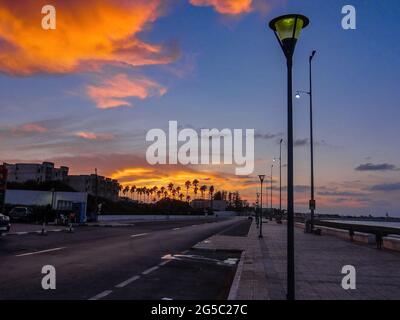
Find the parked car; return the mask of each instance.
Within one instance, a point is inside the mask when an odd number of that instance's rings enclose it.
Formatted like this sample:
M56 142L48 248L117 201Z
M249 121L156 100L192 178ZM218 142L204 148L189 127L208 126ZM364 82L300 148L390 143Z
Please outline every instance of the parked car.
M11 226L10 222L10 218L9 217L4 215L0 213L0 235L4 233L9 231Z
M28 222L34 221L34 215L33 210L27 207L15 207L9 212L9 216L11 220L11 221L15 221Z

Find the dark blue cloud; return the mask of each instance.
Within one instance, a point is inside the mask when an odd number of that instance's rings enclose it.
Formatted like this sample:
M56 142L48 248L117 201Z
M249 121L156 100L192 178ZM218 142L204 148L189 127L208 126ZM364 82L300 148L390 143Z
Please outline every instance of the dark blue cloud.
M400 191L400 181L399 183L395 183L379 184L375 185L370 188L373 191L384 191L388 192L393 191Z
M386 163L381 164L377 164L367 163L366 164L362 164L355 168L355 170L360 171L395 171L399 169L394 165Z

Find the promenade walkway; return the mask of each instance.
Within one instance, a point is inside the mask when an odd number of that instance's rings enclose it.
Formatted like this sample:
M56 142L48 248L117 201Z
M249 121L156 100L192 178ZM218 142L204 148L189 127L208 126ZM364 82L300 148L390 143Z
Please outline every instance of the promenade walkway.
M342 300L365 299L400 299L400 252L377 249L373 246L355 243L327 235L317 236L304 233L302 229L295 228L296 276L296 299L303 300ZM234 283L231 290L230 299L259 300L276 300L285 299L286 285L286 224L278 225L275 221L263 224L264 238L260 241L257 236L258 230L253 222L247 237L230 237L217 235L198 245L200 247L212 249L231 249L243 250L242 257ZM356 290L344 290L341 285L342 280L345 275L341 274L342 266L351 265L356 268Z

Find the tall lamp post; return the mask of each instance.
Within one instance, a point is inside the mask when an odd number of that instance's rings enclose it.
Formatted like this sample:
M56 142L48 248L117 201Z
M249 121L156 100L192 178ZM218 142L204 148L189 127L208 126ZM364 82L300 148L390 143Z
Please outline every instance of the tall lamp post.
M288 138L287 167L288 172L287 175L287 300L295 300L295 280L294 257L294 211L293 178L293 106L292 95L293 91L292 84L292 78L293 56L297 41L303 28L309 25L309 19L303 15L293 14L278 17L274 19L269 23L269 27L273 30L281 48L283 51L287 61L287 77L288 127L287 140Z
M263 189L263 182L265 178L265 175L259 175L260 182L261 186L260 191L261 191L260 208L259 226L259 238L263 238L262 231L262 207L263 199L262 201Z
M270 203L271 213L272 215L273 203L272 201L273 197L273 169L274 165L272 163L271 168L271 173L270 190Z
M257 198L256 203L256 224L258 230L259 227L259 201L260 193L257 192L256 194Z
M280 199L279 206L280 211L279 213L281 216L282 212L282 145L283 139L281 139L280 142L280 149L279 162L280 170L279 177L280 180L279 185L280 183L279 189L280 187L279 195Z
M316 203L314 193L314 154L313 131L313 101L312 78L312 61L317 51L313 50L309 58L309 91L297 91L296 96L297 100L301 97L300 93L304 93L309 95L310 101L310 150L311 156L310 154L311 160L311 179L310 177L311 185L311 198L309 203L309 207L311 214L310 225L312 233L314 229L314 214L316 207Z

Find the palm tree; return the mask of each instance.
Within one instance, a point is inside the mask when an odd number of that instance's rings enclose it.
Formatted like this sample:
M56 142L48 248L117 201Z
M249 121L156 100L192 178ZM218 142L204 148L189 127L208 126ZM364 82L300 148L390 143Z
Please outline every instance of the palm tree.
M169 183L167 187L170 193L170 195L172 195L172 191L174 187L174 185L171 181L171 183Z
M194 188L195 199L196 199L198 190L199 188L198 189L199 182L196 178L195 180L193 180L192 184Z
M130 190L130 186L128 185L122 190L124 191L122 191L124 196L126 196L126 195Z
M212 211L213 209L213 196L215 189L213 185L209 187L209 192L211 205L210 206Z
M133 185L130 190L132 200L134 200L134 194L136 190L136 186L134 185Z
M123 191L123 186L119 184L118 186L119 192L119 196L120 196L122 189Z
M207 192L207 187L208 186L204 185L200 187L201 194L203 199L204 199L205 195L206 190Z
M161 196L163 193L161 190L158 190L157 193L158 200L160 200Z
M186 196L186 201L189 202L190 202L191 197L189 196L190 195Z
M187 198L189 193L189 189L191 185L191 180L190 182L189 180L185 182L186 192L186 198Z
M179 196L180 201L182 201L184 197L184 194L182 193L180 193Z
M177 190L176 189L172 189L172 193L171 191L173 198L174 200L177 192Z

